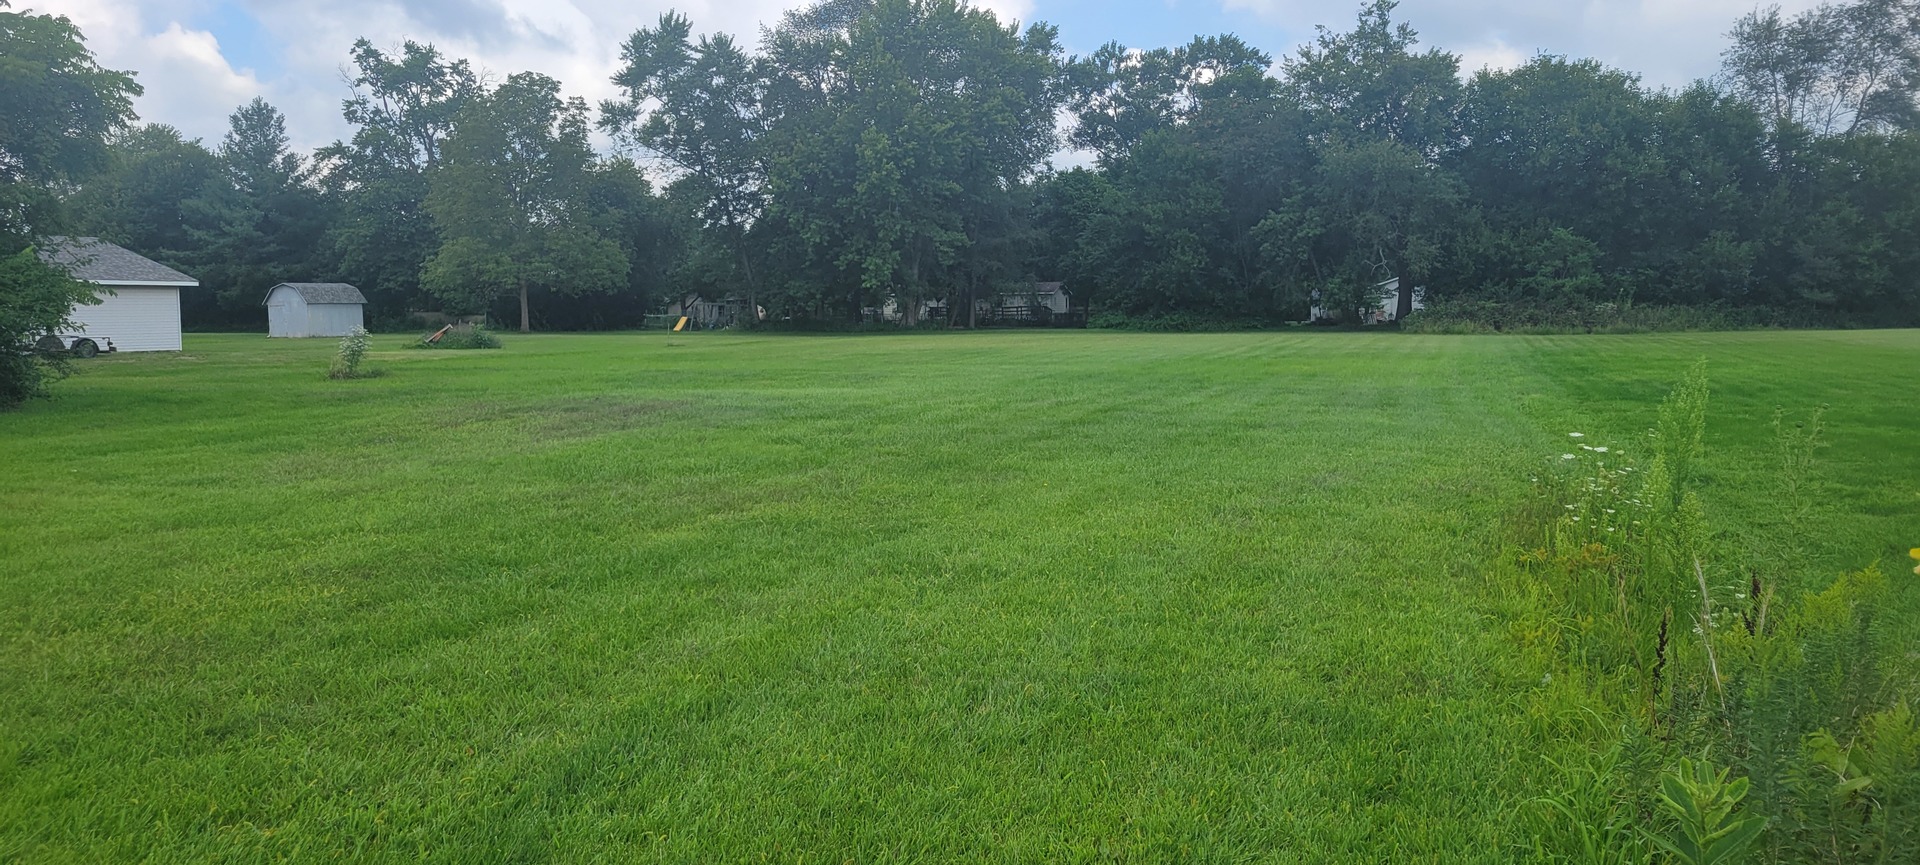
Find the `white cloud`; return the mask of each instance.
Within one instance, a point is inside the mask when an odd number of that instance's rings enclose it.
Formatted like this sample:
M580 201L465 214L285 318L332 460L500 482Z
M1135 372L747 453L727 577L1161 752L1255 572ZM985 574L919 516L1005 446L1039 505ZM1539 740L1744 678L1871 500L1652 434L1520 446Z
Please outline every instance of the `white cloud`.
M1034 12L1035 6L1033 0L973 0L971 5L993 12L1003 23L1019 22L1023 27L1035 20Z
M1459 56L1459 67L1463 76L1468 76L1483 69L1509 70L1525 64L1529 58L1529 54L1508 44L1503 39L1495 38L1483 43L1450 49Z
M237 71L227 61L214 34L182 25L179 18L195 4L184 2L129 3L124 0L69 0L34 10L66 15L79 26L100 62L109 68L133 70L145 93L134 102L142 118L175 124L192 137L203 137L211 146L224 133L226 115L240 104L268 90L250 71ZM217 111L208 111L208 105L225 106Z
M337 0L326 4L251 0L224 0L253 18L271 45L246 47L271 54L278 62L272 71L236 70L229 58L237 53L195 22L221 10L219 0L38 0L35 11L66 15L79 24L101 63L112 68L135 70L147 93L135 105L144 121L169 123L213 144L224 134L230 110L255 96L263 96L287 114L290 139L301 149L319 146L351 133L340 116L340 102L350 94L344 79L352 42L363 36L385 50L410 39L434 44L446 55L467 59L497 79L515 72L535 70L559 79L566 93L596 101L616 94L609 79L619 65L619 46L633 29L654 24L661 12L675 8L692 19L696 32L728 32L752 45L763 25L800 0ZM1029 0L993 0L1010 8L1030 8Z

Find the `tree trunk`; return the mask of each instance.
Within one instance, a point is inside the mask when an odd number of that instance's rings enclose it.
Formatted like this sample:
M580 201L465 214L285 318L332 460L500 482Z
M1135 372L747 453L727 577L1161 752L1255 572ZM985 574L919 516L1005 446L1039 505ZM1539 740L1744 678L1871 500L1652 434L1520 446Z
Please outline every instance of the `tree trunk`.
M918 312L919 296L918 292L919 258L918 251L909 255L908 277L905 285L899 287L895 293L900 310L902 327L909 328L918 324Z
M755 275L742 237L736 240L736 251L738 255L742 271L746 278L747 288L747 313L749 321L755 328L759 323L759 309L757 303L757 279Z
M1413 281L1404 268L1399 268L1396 277L1398 286L1395 311L1395 321L1401 321L1412 312L1412 304L1414 293L1414 286Z
M528 288L524 280L519 283L520 333L531 333L530 322Z

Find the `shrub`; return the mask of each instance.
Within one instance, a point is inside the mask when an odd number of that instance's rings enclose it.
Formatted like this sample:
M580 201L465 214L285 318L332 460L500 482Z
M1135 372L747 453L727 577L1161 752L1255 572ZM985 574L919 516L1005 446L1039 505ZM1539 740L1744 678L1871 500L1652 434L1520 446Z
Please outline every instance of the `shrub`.
M370 346L369 334L364 328L354 327L341 339L337 353L329 372L329 377L335 379L354 379L375 377L381 374L380 370L363 369L362 364Z
M1231 332L1263 329L1274 323L1253 317L1184 312L1178 312L1153 315L1129 315L1119 312L1107 311L1094 314L1088 318L1087 328L1153 332Z
M496 349L502 347L502 342L493 332L483 327L468 325L457 325L445 331L438 340L429 342L430 334L413 344L413 348L462 350L473 349Z
M1407 332L1454 334L1506 332L1529 334L1572 333L1620 333L1728 330L1769 328L1846 326L1855 322L1829 316L1759 307L1648 305L1608 302L1524 300L1439 299L1407 317L1400 325Z
M29 399L47 395L47 384L67 374L65 353L42 351L35 343L46 334L68 328L74 305L99 303L92 287L71 278L67 273L41 262L31 246L15 254L0 257L0 410L12 408Z

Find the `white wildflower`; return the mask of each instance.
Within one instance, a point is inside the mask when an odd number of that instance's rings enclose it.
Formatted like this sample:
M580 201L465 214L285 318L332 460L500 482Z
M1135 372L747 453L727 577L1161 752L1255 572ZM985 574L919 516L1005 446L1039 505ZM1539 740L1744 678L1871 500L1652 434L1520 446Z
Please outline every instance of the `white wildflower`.
M1564 460L1572 460L1577 458L1576 454L1569 453L1565 453L1560 457Z
M1572 432L1568 435L1573 438L1583 438L1584 434L1580 432Z

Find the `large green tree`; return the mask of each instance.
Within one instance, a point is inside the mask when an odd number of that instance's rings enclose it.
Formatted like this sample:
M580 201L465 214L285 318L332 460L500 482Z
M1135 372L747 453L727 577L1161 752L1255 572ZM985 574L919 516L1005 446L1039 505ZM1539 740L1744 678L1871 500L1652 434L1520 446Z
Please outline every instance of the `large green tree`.
M324 277L331 268L320 253L330 217L306 159L291 149L282 113L257 97L230 114L229 129L215 153L222 181L198 199L189 199L183 205L195 243L187 259L202 286L193 293L199 301L183 312L189 324L255 327L265 323L260 303L270 285L285 281L311 281Z
M628 279L629 263L618 243L608 236L602 214L595 212L589 192L595 158L588 140L587 106L581 99L562 99L557 80L524 71L509 77L503 84L469 104L446 143L444 156L432 173L427 204L442 241L425 265L423 285L453 307L482 311L503 295L517 294L520 331L532 330L530 295L535 290L572 295L617 291Z
M441 242L426 206L429 172L441 162L447 142L463 112L483 93L480 79L467 61L448 58L432 45L408 41L396 52L384 52L362 38L351 48L353 93L343 103L343 117L356 128L351 138L319 149L315 162L322 187L334 203L328 243L340 277L364 289L374 315L395 316L434 300L420 286L423 265Z
M225 180L219 158L196 139L185 139L177 129L163 124L145 124L112 138L107 168L87 180L70 200L77 230L106 239L178 267L187 267L197 245L195 231L206 229L188 203L210 198Z
M130 101L142 92L130 73L104 69L96 63L78 27L65 17L11 11L6 0L0 0L0 255L16 252L36 232L56 227L57 192L97 172L108 164L108 138L130 126L135 118Z
M1802 126L1818 134L1920 129L1920 0L1855 0L1849 3L1825 3L1787 18L1778 5L1757 9L1738 20L1729 35L1732 43L1723 55L1723 81L1731 92L1755 105L1776 123Z
M1151 132L1173 128L1188 122L1212 103L1231 98L1266 94L1273 82L1266 74L1272 58L1230 34L1213 37L1196 37L1185 46L1137 51L1111 41L1087 57L1075 57L1067 66L1068 106L1077 120L1068 137L1071 143L1110 161L1124 154Z
M1063 95L1059 85L1061 53L1050 25L1003 26L991 13L945 0L881 0L870 5L826 5L789 18L770 40L769 136L769 217L795 238L795 253L819 285L838 289L835 307L850 312L895 301L906 325L914 323L923 302L958 299L979 292L968 252L995 226L1011 224L1005 210L1021 197L1017 190L1055 148L1054 116Z
M748 236L764 211L767 152L763 149L765 70L723 33L693 39L689 19L670 11L660 16L657 26L633 32L622 48L623 66L612 79L624 96L601 104L600 126L622 144L638 147L664 160L671 168L676 199L685 203L724 254L705 258L722 274L736 278L751 308L757 306L761 276L756 248Z
M1334 280L1318 288L1346 303L1372 302L1371 286L1390 278L1398 278L1397 316L1409 314L1415 290L1441 257L1440 245L1472 219L1458 207L1454 181L1440 161L1460 145L1458 117L1462 96L1457 56L1435 48L1418 51L1418 35L1409 25L1392 21L1395 0L1375 0L1361 9L1354 30L1343 33L1321 28L1314 42L1284 61L1285 87L1313 123L1322 166L1311 202L1321 210L1312 219L1329 229L1320 239L1338 244L1323 255L1338 263L1321 269Z
M129 73L106 70L95 62L78 28L64 17L16 12L0 0L0 408L10 408L31 397L44 394L47 381L60 370L59 360L34 353L36 339L48 332L67 328L74 305L95 302L91 287L40 261L33 238L59 230L57 193L80 183L108 162L108 139L135 121L130 99L141 92Z

